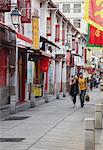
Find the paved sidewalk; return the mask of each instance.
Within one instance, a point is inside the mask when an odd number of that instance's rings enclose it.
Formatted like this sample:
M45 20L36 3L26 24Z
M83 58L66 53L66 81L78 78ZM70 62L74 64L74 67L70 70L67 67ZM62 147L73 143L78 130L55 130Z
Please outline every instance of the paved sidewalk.
M25 138L23 141L19 142L0 142L0 150L83 150L84 148L84 121L85 117L94 117L95 103L100 103L102 99L102 95L98 89L94 89L93 92L90 93L91 101L87 103L86 104L84 108L80 108L79 98L77 101L77 106L73 109L72 104L70 97L63 98L59 100L52 101L49 103L41 105L35 108L30 109L26 111L22 112L12 115L10 116L29 116L29 118L24 120L0 121L0 137L5 138ZM96 137L96 150L100 150L103 149L103 147L100 148L102 149L98 149L98 147L103 146L101 143L102 143L103 137L103 133L97 131L98 137L97 139Z

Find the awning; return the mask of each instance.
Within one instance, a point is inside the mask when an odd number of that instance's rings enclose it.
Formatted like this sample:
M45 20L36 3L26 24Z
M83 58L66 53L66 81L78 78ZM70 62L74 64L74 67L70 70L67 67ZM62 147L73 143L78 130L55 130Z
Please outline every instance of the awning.
M40 42L48 43L49 44L59 49L61 48L59 47L55 44L47 39L41 36L40 37Z
M60 61L61 59L65 57L65 54L55 54L55 59L56 61Z
M30 50L28 49L29 56L29 60L32 61L36 61L40 59L45 58L52 59L52 55L48 53L41 50L37 50L31 49Z
M32 44L32 40L22 34L18 33L16 35L18 36L16 37L30 44Z
M9 50L11 46L14 50L16 46L16 34L15 30L14 30L8 26L1 22L0 23L0 48L5 48Z
M10 27L8 26L4 23L0 21L0 27L3 28L4 28L12 32L16 33L16 31Z

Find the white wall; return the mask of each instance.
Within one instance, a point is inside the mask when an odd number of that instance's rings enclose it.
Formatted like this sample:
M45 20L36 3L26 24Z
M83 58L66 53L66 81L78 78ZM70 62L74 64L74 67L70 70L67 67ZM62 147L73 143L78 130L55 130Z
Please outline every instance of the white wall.
M70 19L71 23L73 23L73 19L76 18L80 19L81 21L81 28L78 28L78 30L82 33L87 34L87 23L83 20L84 12L84 0L71 0L73 1L69 0L54 0L52 1L56 4L59 4L59 8L62 13L63 13L63 4L67 4L65 3L70 4L70 13L64 13L65 16L69 19ZM74 13L73 11L74 7L74 3L78 3L76 4L81 3L81 13Z

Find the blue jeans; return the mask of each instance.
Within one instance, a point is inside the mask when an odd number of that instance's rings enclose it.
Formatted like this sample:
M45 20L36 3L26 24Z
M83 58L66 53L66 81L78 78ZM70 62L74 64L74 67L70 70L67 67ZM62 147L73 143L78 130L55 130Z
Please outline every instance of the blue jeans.
M80 93L80 97L81 107L85 106L84 105L84 100L86 92L86 90L81 90Z

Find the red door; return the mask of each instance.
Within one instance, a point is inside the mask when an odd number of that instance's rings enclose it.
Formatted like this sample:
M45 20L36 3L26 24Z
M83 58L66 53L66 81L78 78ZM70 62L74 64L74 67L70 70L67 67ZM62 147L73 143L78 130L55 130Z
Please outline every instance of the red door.
M6 81L7 77L6 79L7 75L7 54L6 50L1 49L0 52L0 86L6 86Z
M25 88L26 84L25 86L26 82L26 54L22 52L19 52L19 63L18 67L19 79L19 98L20 102L24 102L25 98Z

